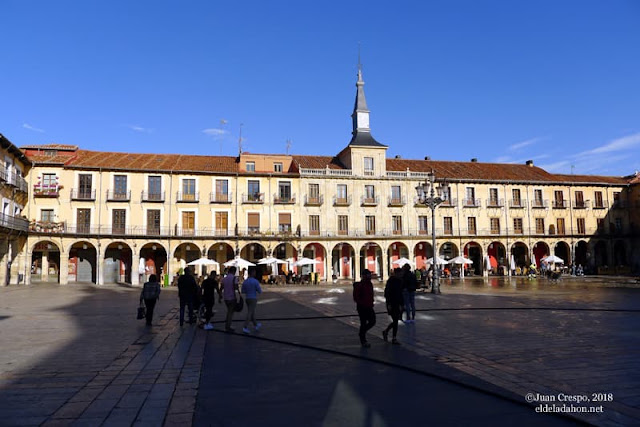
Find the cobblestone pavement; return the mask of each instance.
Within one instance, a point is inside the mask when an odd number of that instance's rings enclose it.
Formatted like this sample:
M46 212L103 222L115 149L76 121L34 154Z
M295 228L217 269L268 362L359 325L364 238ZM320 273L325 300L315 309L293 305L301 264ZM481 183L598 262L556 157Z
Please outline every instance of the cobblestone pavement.
M604 413L578 416L597 425L639 425L638 289L618 288L617 281L565 281L554 286L542 281L482 281L470 279L443 284L443 295L419 294L417 323L400 327L401 347L388 345L378 337L387 320L378 302L378 323L371 334L372 348L364 350L359 347L350 288L328 286L267 289L257 309L265 327L256 335L220 333L221 312L216 315L216 330L208 333L193 326L178 327L176 289L163 290L152 328L134 319L140 290L123 286L45 285L0 288L0 425L247 425L263 419L262 425L403 425L397 408L410 404L409 419L441 424L564 424L566 419L535 413L534 408L519 404L528 392L542 395L612 393L613 401L604 403ZM255 411L246 411L246 398L254 396ZM241 331L238 315L234 327Z
M578 419L600 425L640 425L640 289L620 286L634 286L635 281L589 278L585 280L568 278L556 284L545 280L511 279L468 279L443 282L442 295L419 293L416 299L417 310L416 323L402 325L398 336L406 348L515 394L524 400L527 393L533 393L538 401L548 396L558 397L561 392L570 395L586 395L589 399L604 398L604 402L590 402L586 406L603 405L603 414L574 414ZM289 298L318 310L328 316L337 316L354 312L349 287L338 287L333 289L317 289L280 290ZM382 283L377 288L378 323L372 335L378 335L388 322L383 310ZM359 321L353 317L342 317L342 321L355 327Z

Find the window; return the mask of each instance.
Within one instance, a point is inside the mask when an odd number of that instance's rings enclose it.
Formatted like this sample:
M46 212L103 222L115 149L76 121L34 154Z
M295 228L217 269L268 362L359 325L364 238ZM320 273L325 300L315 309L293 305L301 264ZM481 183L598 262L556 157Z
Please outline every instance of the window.
M575 207L578 208L584 208L585 206L583 192L581 191L576 191L575 194Z
M283 170L283 163L277 162L275 163L274 164L274 172L282 172Z
M365 199L367 199L367 201L373 201L375 198L375 187L372 185L365 185Z
M248 233L251 234L255 234L260 232L260 214L258 213L249 213L247 214L248 226Z
M376 231L375 226L375 216L365 216L365 232L367 235L371 235L375 234Z
M160 235L160 210L154 210L147 210L147 235Z
M392 230L394 235L401 235L402 233L402 217L400 216L392 216L392 225L393 229Z
M87 233L90 231L91 219L91 209L77 209L77 232L82 233Z
M57 179L56 174L44 173L46 174L42 174L42 187L45 188L55 188L57 185Z
M115 234L124 234L126 226L126 209L114 209L112 212L112 232Z
M349 230L348 223L348 216L346 215L338 215L338 234L341 235L347 235Z
M309 218L309 234L312 235L319 235L320 233L320 216L318 215L310 215Z
M466 190L466 196L465 205L468 206L475 206L475 191L474 187L467 187Z
M398 186L393 185L395 186L391 186L391 203L396 205L401 204L401 188L402 187Z
M309 189L308 202L314 204L318 204L320 203L319 184L309 184Z
M515 218L513 219L514 229L514 234L523 234L523 222L522 218Z
M42 210L41 211L41 222L48 223L54 222L54 210L52 209L44 209Z
M254 180L249 180L248 183L248 200L250 201L257 202L261 201L260 186L260 181Z
M428 217L426 216L418 216L418 230L419 234L424 235L428 234Z
M228 212L215 212L215 227L216 235L221 236L228 234Z
M182 200L189 201L196 201L196 184L195 179L182 179Z
M338 184L337 187L337 203L342 204L346 204L348 201L347 185L345 184Z
M544 234L545 227L544 226L544 218L535 218L536 234Z
M367 175L373 175L374 167L374 159L371 157L364 157L364 174Z
M443 217L444 233L446 235L452 235L453 233L452 221L452 217Z
M597 208L602 208L604 207L603 200L603 195L601 191L595 191L594 196L594 207Z
M500 234L500 219L498 218L490 218L490 230L491 234Z
M279 232L282 233L291 233L292 228L291 225L291 213L279 213L278 217L279 219Z
M279 201L283 202L287 202L292 201L291 187L291 183L289 182L279 182L278 187L278 197Z
M583 218L577 218L577 233L580 234L585 234L586 232L585 223L585 219Z
M78 198L83 199L92 199L92 175L88 174L79 174L79 185Z
M114 175L114 199L127 199L127 175Z
M448 186L442 192L441 198L444 200L443 204L451 206L452 202L451 193L451 188L452 187Z
M542 190L536 189L538 190L534 190L534 207L544 207L542 192Z
M148 176L148 200L162 200L162 193L161 176Z
M228 180L224 179L216 179L215 184L215 201L222 202L229 202L229 195Z
M512 205L516 207L522 206L521 195L520 189L512 189Z
M554 191L554 202L555 200L554 206L558 208L563 208L565 207L564 203L563 192L561 191Z
M182 236L191 236L195 234L195 211L183 211L182 214Z
M489 191L489 202L490 206L499 206L498 189L496 188L490 188Z
M476 218L474 217L468 217L467 219L468 233L471 234L475 234L477 233L476 222Z
M565 225L565 219L563 218L557 218L557 232L559 235L563 235L566 234Z
M252 162L247 161L249 162L246 162L246 171L249 172L255 172L255 162L251 161Z

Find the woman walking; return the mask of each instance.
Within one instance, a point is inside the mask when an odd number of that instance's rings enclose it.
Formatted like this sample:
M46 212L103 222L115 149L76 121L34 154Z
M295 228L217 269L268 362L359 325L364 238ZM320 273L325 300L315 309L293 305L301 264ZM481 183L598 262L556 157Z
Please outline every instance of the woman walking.
M392 344L399 344L397 339L398 323L402 313L402 307L404 303L403 293L402 270L399 268L394 269L394 274L387 282L385 289L385 295L387 310L392 319L392 321L382 333L384 341L388 341L388 334L391 329L393 333L392 338Z
M148 282L144 283L140 298L140 303L144 302L146 309L146 325L150 326L152 323L154 309L157 301L159 297L161 291L161 287L156 275L152 274L149 278Z

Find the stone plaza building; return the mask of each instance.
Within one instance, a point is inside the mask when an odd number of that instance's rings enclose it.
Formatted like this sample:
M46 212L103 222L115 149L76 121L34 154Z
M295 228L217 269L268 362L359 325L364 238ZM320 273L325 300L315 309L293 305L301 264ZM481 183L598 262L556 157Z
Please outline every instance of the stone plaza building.
M13 249L3 252L2 264L15 284L20 276L27 283L48 282L139 283L143 274L159 273L174 276L189 262L205 256L221 264L237 256L254 262L269 255L289 262L278 267L280 274L292 268L291 262L303 256L317 261L297 273L316 272L323 279L359 279L363 267L386 279L396 259L409 258L419 269L433 253L431 241L431 210L418 202L415 188L432 174L450 184L443 203L435 210L438 255L448 260L462 254L474 261L469 274L509 274L552 253L569 263L582 264L590 272L604 274L627 274L640 260L633 257L635 207L640 201L634 177L617 177L552 174L532 164L501 164L407 159L386 157L388 147L372 137L362 75L359 69L351 141L336 156L314 156L240 153L237 157L99 152L61 144L33 145L5 149L5 159L11 158L14 170L26 171L27 190L3 183L11 215L22 214L28 218L28 231L9 227L4 238Z

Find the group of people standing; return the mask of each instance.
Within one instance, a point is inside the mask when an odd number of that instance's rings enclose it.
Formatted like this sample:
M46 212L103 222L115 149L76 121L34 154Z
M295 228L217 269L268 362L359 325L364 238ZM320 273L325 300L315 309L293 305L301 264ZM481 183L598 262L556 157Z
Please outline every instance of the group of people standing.
M396 268L386 284L384 293L387 312L392 320L382 333L383 339L388 342L390 330L392 334L391 344L400 344L397 339L398 323L402 318L403 310L406 314L405 323L415 323L415 293L418 286L418 282L415 274L411 272L411 267L407 264L401 268ZM366 338L366 334L376 323L376 315L374 309L374 292L370 270L364 270L362 274L362 280L353 284L353 298L355 302L361 325L359 331L359 336L362 347L366 348L371 347Z
M203 329L208 330L214 329L211 320L213 313L213 308L217 293L219 305L224 300L227 310L225 324L225 332L231 332L235 331L231 326L234 313L241 310L241 302L246 300L247 313L243 329L243 333L251 333L249 326L251 322L257 332L262 325L256 321L255 312L258 296L262 291L259 281L255 278L256 272L249 268L248 276L239 287L239 280L236 274L236 267L230 267L219 284L217 272L211 272L202 282L201 287L197 282L190 267L187 267L184 272L179 278L177 282L179 302L179 322L182 327L185 322L185 310L187 311L188 323L192 324L196 322L194 311L204 306ZM160 293L160 286L155 275L151 275L148 282L144 284L140 299L146 305L146 324L151 326L155 305ZM240 294L245 294L245 299L243 300Z

